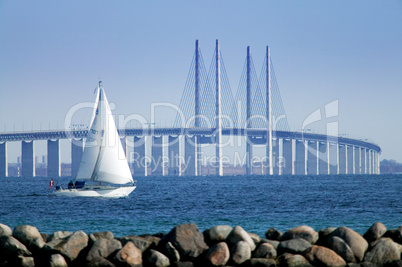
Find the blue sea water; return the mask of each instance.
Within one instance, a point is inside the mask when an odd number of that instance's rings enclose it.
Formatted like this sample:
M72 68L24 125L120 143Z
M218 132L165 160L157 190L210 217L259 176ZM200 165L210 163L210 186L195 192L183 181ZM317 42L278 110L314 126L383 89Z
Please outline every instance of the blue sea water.
M137 178L137 187L129 197L116 199L90 198L71 198L54 196L48 188L49 178L42 177L28 178L0 178L0 223L8 225L12 228L20 224L36 225L40 232L49 233L60 230L67 230L71 231L82 230L87 233L110 230L117 236L164 232L168 232L177 224L195 222L202 231L218 224L240 225L249 232L253 232L263 237L267 229L274 227L282 231L301 225L308 225L317 230L328 227L347 226L362 234L375 222L379 221L385 224L388 229L399 227L402 223L402 175L387 175L290 176L233 176L219 177L215 176L199 177L145 177ZM66 184L69 178L59 178L56 182Z

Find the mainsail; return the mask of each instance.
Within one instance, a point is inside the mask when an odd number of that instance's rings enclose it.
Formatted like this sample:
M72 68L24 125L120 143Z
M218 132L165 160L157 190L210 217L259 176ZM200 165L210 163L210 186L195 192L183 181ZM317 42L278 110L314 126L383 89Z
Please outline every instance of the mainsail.
M98 182L104 182L116 184L120 184L133 183L133 181L127 161L108 102L105 94L103 88L99 85L95 105L95 109L92 124L87 136L87 140L84 147L84 151L76 179L79 180L90 180Z

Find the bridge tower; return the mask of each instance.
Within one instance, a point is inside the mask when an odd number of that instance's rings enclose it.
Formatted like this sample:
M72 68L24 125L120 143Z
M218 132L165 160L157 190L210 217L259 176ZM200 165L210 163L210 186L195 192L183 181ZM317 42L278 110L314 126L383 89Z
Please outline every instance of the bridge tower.
M247 82L246 87L246 126L247 130L251 127L251 98L252 100L251 91L251 63L250 46L248 46L247 49L246 82ZM246 134L246 172L247 175L251 175L253 171L252 169L253 147L249 136L249 132L247 131Z
M195 122L194 126L195 128L199 128L200 127L201 105L200 76L200 61L199 42L200 41L196 40L195 55ZM197 176L202 174L201 171L201 165L202 167L201 160L201 151L200 136L195 136L194 140L195 152L195 175Z
M217 174L217 175L222 176L223 176L223 172L222 151L222 118L221 95L221 85L220 62L220 53L219 40L216 40L216 76L216 129L215 133L216 153L216 157L218 161Z
M270 49L268 45L266 48L266 65L267 63L266 69L267 73L266 74L266 115L268 122L268 129L267 139L268 137L266 156L268 157L269 161L269 174L273 176L273 155L272 144L273 146L272 137L272 112L271 85L271 79L270 58Z

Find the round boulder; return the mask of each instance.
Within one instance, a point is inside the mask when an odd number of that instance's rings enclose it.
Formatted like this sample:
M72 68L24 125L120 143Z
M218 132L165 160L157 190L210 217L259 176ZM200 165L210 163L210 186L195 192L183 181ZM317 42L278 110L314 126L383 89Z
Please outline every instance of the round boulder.
M27 247L15 238L11 236L0 236L0 249L1 253L0 257L13 257L21 255L22 256L30 256L31 252L26 248Z
M206 230L203 232L205 240L206 243L212 245L220 242L225 241L228 236L233 229L234 228L228 225L218 225Z
M279 264L279 266L294 267L304 267L311 266L311 265L307 259L304 256L297 254L296 255L288 253L284 253L278 258Z
M4 224L1 224L0 222L0 236L1 236L5 235L10 236L12 235L12 231L10 227Z
M368 248L368 244L366 240L359 234L353 230L347 227L342 226L338 228L331 233L330 237L336 236L344 240L349 246L352 250L356 259L357 262L361 262Z
M42 236L36 227L28 225L19 225L15 227L13 232L13 236L25 245L28 249L33 250L38 250L42 248L45 244L44 240L43 240Z
M265 237L270 240L279 240L283 234L282 232L274 228L271 228L267 230L265 234Z
M345 241L339 237L335 236L333 236L328 239L327 244L328 242L328 248L332 249L334 251L343 258L346 262L351 263L355 263L356 261L353 251Z
M98 238L92 245L88 253L86 259L88 263L98 257L108 258L112 253L113 253L121 249L122 247L121 242L115 239Z
M394 260L401 260L402 246L396 243L390 238L380 238L375 244L372 249L368 252L367 253L364 258L364 261L371 262L379 265L382 266L393 261Z
M155 250L151 249L148 253L144 254L146 255L144 261L145 261L147 266L164 267L170 266L170 262L168 257L167 257L163 254Z
M87 234L82 231L77 231L67 237L58 239L54 239L50 242L46 243L43 250L59 253L67 260L70 262L74 261L82 250L87 247L89 238Z
M275 260L271 259L257 258L254 258L250 259L247 266L254 267L275 267L276 265L276 264Z
M280 255L284 253L298 254L302 253L311 248L311 244L306 240L302 238L296 238L294 239L287 240L279 243L277 251L278 255Z
M118 251L115 257L115 259L119 264L129 266L142 266L142 254L140 250L130 241L124 245L122 249Z
M61 254L53 254L50 256L49 265L51 267L66 267L68 266L64 258Z
M226 265L226 264L230 258L230 252L228 246L225 242L220 242L211 247L208 252L206 256L206 261L212 266L222 266Z
M318 238L319 237L317 232L312 228L308 226L304 225L303 225L291 229L285 232L280 239L280 241L283 241L298 238L302 238L309 242L310 244L314 244L317 242Z
M256 249L253 254L253 257L256 258L267 258L272 259L276 258L277 254L276 250L275 249L271 244L267 243L261 243Z
M386 226L383 224L379 222L377 222L373 224L363 236L368 242L369 243L370 243L377 240L382 237L387 230Z
M232 247L236 245L239 241L244 241L248 243L251 249L251 251L255 250L256 246L253 240L247 232L240 226L235 226L227 238L227 240L228 244Z
M304 254L305 258L309 260L312 265L316 266L346 266L346 263L343 258L330 249L325 247L314 245L313 245L311 249L306 253Z
M236 243L232 249L232 256L231 258L234 264L239 265L243 263L251 258L251 250L250 245L248 242L244 241L240 241Z

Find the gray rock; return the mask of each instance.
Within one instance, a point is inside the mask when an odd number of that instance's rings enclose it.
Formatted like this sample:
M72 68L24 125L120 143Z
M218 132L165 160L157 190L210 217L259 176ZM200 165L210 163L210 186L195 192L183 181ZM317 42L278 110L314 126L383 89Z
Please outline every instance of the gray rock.
M330 227L323 229L319 230L319 239L316 244L317 245L327 246L327 241L329 237L336 228L334 227Z
M311 244L306 240L302 238L294 238L296 239L292 239L280 242L278 246L277 252L278 256L284 253L298 254L302 253L311 248Z
M152 249L147 253L145 254L146 256L144 260L147 266L164 267L170 266L170 262L168 257L158 251Z
M263 239L262 238L261 243L268 243L272 245L275 249L276 251L280 242L276 240Z
M248 233L249 235L252 239L253 240L255 245L257 246L261 241L261 237L256 234L252 233Z
M171 242L168 242L165 246L164 251L166 256L169 258L170 262L174 263L175 262L179 262L180 260L180 255L176 248L175 248Z
M42 248L45 244L45 243L41 235L36 227L28 225L19 225L14 228L13 232L13 236L26 246L29 250L34 251L36 251Z
M193 262L189 262L190 261L186 262L177 262L172 265L174 267L194 267L194 263Z
M4 224L1 224L0 222L0 236L5 235L10 236L12 235L12 231L10 227Z
M63 239L67 237L72 235L73 233L74 232L66 231L58 231L56 232L55 232L48 237L47 243L50 242L51 242L57 239Z
M121 242L115 239L108 239L101 237L99 237L92 245L89 251L88 252L86 259L87 262L90 262L99 257L107 258L108 257L113 253L121 249L122 247Z
M119 264L128 266L133 267L142 266L142 255L141 250L136 247L133 242L129 241L124 245L122 249L118 251L115 257L115 259Z
M161 238L156 236L150 235L141 235L138 237L141 237L150 242L151 242L151 246L149 247L154 247L158 246L158 245L161 240Z
M275 267L276 265L276 264L275 260L271 259L255 258L249 259L248 266L257 267Z
M298 254L294 255L289 253L284 253L278 258L279 264L279 266L288 267L304 267L311 266L311 265L307 259L303 256Z
M189 224L181 224L172 229L168 234L163 237L159 245L165 246L167 242L171 242L174 247L179 251L181 259L187 260L191 260L197 257L209 248L204 241L204 236L199 230L196 224L191 223Z
M66 261L62 255L60 254L52 254L50 257L49 262L49 266L52 267L66 267L68 266Z
M254 251L253 256L255 258L265 258L272 259L276 258L277 254L276 250L271 244L267 243L261 243L261 244L257 246L256 250Z
M309 260L312 265L316 266L346 266L346 263L343 258L330 249L325 247L314 245L313 245L310 250L306 253L304 254L305 258Z
M356 260L353 252L349 245L342 239L341 238L336 236L333 236L327 239L328 247L334 251L343 258L346 262L351 263L357 262L356 261Z
M283 234L282 232L274 228L271 228L267 230L265 234L265 237L270 240L275 240L279 241L281 237Z
M344 240L349 246L352 250L355 256L357 262L361 262L362 261L366 251L367 251L368 245L367 241L359 234L353 230L347 227L339 227L331 233L330 237L337 236Z
M245 262L251 258L251 249L250 244L246 241L240 241L236 243L232 249L232 252L231 259L233 263L239 265Z
M304 225L303 225L291 229L285 232L280 239L280 241L283 241L298 238L302 238L306 240L311 244L315 244L317 242L318 238L319 237L317 232L312 228L308 226Z
M230 252L228 246L225 242L221 242L212 246L209 250L206 256L206 260L210 266L222 266L226 265L226 264L230 258Z
M34 267L35 265L34 259L35 258L31 257L20 256L22 255L18 256L16 261L16 265L22 267Z
M384 237L390 237L393 241L402 245L402 226L398 227L400 228L395 229L391 229L387 231L386 232L383 236Z
M230 247L232 247L236 245L239 241L245 241L250 244L251 251L255 250L256 246L253 240L247 232L240 226L235 226L227 238L227 241Z
M402 260L394 260L390 262L389 262L384 266L388 267L402 267Z
M97 240L97 239L102 238L110 240L110 239L114 239L114 237L113 233L109 231L104 231L106 232L101 232L91 233L89 236L89 243L92 244Z
M380 265L385 265L385 264L394 260L401 260L402 246L396 243L390 238L380 238L375 244L372 249L368 252L367 253L364 258L364 261L371 262Z
M233 229L234 228L228 225L218 225L206 230L203 232L206 244L212 245L226 240L228 236Z
M151 247L152 243L152 242L143 237L135 236L128 236L124 237L116 238L118 240L122 243L123 247L127 242L131 242L139 249L140 249L142 253L146 251L147 249Z
M40 233L44 242L47 243L49 240L49 235L45 233Z
M386 226L383 224L379 222L377 222L373 224L363 236L368 242L369 243L370 243L377 240L382 237L387 230Z
M11 236L5 235L4 236L0 236L0 246L1 256L4 257L13 257L21 255L22 256L30 256L32 255L30 251L26 248L27 247L15 238Z
M106 259L101 257L96 257L88 263L85 265L88 267L115 267L115 265L113 263Z
M71 262L75 260L83 249L87 247L89 238L87 234L81 231L77 231L72 234L64 238L54 239L50 242L46 243L43 249L51 252L60 253L67 261Z

